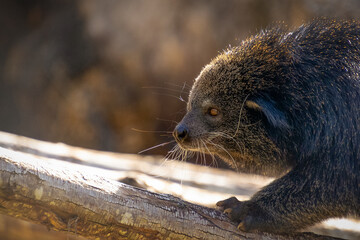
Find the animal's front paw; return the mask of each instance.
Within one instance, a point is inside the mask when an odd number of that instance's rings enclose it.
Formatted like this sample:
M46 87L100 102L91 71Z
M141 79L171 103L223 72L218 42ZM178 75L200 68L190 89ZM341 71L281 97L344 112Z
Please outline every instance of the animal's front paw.
M267 231L267 227L269 224L269 218L267 214L256 204L252 202L248 201L244 201L242 202L233 197L222 201L217 202L216 206L220 210L227 214L230 219L234 222L238 223L238 228L243 231L247 231L247 232L256 230Z
M244 202L237 200L237 198L233 197L230 198L222 201L217 202L216 205L219 210L224 212L232 221L237 222L239 223L243 218L245 214L246 211Z

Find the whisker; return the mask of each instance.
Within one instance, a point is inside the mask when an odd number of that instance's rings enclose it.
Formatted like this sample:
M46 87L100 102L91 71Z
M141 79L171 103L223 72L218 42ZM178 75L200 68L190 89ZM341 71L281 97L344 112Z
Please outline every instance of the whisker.
M164 146L171 143L175 142L175 140L174 140L167 142L156 145L152 147L146 149L139 152L137 153L140 154L150 150L155 149L155 148Z
M198 152L195 153L196 155L195 163L198 164L199 157L200 153Z
M180 97L182 101L187 103L187 101L182 98L182 94L186 86L186 82L185 81L181 90L180 96L178 97Z
M181 88L180 90L176 89L169 88L165 87L158 87L146 86L141 88L146 89L151 89L160 90L164 90L176 93L179 93L179 96L174 95L167 93L151 92L154 94L171 97L173 97L185 103L187 103L187 101L182 97L182 93L183 95L185 89L187 88L187 93L191 88L186 85L186 82L184 82L184 84L180 86L175 84L173 85L179 88Z
M172 137L172 133L168 133L164 134L160 134L159 136L162 137Z
M180 94L184 92L182 88L181 90L174 89L163 87L142 87L142 89L154 89L165 90L177 93L181 93Z
M204 165L204 162L206 162L205 157L203 151L200 151L200 165ZM198 139L197 142L196 142L199 150L200 148L201 150L201 147Z
M187 84L185 81L183 85L181 85L174 83L167 82L168 85L171 85L177 87L182 88L182 90L186 90L184 89L189 90L190 90L192 86Z
M203 156L204 164L202 165L206 166L207 164L206 157L206 153L204 152L202 152Z
M182 162L183 160L184 162L184 154L185 150L179 147L178 146L176 154L174 155L174 159L175 159Z
M188 152L189 151L185 150L184 151L183 161L186 162L188 156Z
M175 159L182 162L183 160L184 150L180 148L179 149L178 153L175 157Z
M173 120L162 119L160 118L156 118L156 120L160 121L171 122L177 124L178 124L178 122Z
M177 159L179 154L180 154L181 150L179 146L177 145L170 151L169 152L166 157L167 157L168 161L170 159Z
M152 92L152 94L157 95L170 97L175 98L181 101L181 102L188 103L180 96L178 96L164 93Z
M167 154L163 157L163 161L162 162L159 166L160 168L164 166L165 163L169 161L170 158L167 156L174 154L174 150L175 152L178 147L178 145L174 145L171 150L167 152ZM163 175L156 174L154 173L158 170L155 168L148 174L153 175L159 177Z
M172 134L172 132L170 131L156 131L148 130L144 130L133 128L130 129L137 132L146 133L163 133Z
M241 117L243 108L246 101L250 94L248 94L245 98L241 106L240 112L239 114L239 118L236 130L233 136L234 137L235 137L239 130L241 123Z
M238 168L235 160L231 155L224 147L219 144L214 143L210 140L207 140L208 143L213 145L213 146L217 147L222 150L230 157L234 164L234 166L237 172L238 172Z
M214 154L211 153L206 144L202 139L201 141L204 147L211 157L212 159L212 165L213 163L215 168L216 167L217 169L218 165L217 162L215 158Z
M259 123L260 122L262 121L261 120L257 121L257 122L245 125L242 125L242 127L248 127L253 126Z
M206 165L206 157L204 151L200 151L200 162L201 160L200 164L202 165ZM201 146L200 141L202 140L200 139L196 141L196 142L198 149L202 149Z
M180 92L179 99L184 102L187 103L187 101L183 99L182 95L185 89L186 88L187 88L187 92L189 92L191 88L191 85L189 88L186 84L186 82L183 83L185 84L183 84ZM178 87L180 87L179 85Z
M212 140L216 138L217 137L223 137L231 140L234 141L234 142L241 153L244 154L244 150L242 150L246 147L241 147L238 141L232 136L226 133L222 132L213 132L209 133L209 135L213 135L213 138L209 140Z

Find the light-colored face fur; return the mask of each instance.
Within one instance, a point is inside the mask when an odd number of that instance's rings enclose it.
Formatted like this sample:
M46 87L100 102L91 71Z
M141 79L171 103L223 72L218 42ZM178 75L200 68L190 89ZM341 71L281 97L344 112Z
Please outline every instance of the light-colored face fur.
M278 159L283 157L278 148L268 135L268 129L270 125L261 105L261 101L257 96L261 96L261 90L272 84L268 79L264 79L263 74L272 75L265 71L267 66L260 65L256 66L253 62L247 62L247 57L242 53L245 49L235 48L220 55L204 68L195 81L190 93L186 114L178 126L186 128L187 134L186 139L179 139L175 137L180 147L184 150L201 152L218 156L224 160L234 168L240 171L268 175L277 175L283 172L287 167L285 163ZM273 59L265 59L264 65L269 61L273 64Z

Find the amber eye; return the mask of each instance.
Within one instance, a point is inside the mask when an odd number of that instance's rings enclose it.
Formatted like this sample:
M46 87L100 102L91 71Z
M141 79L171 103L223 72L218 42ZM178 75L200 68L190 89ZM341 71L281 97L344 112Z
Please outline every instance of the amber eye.
M209 114L212 116L216 116L220 113L219 112L218 110L214 108L210 108L209 110Z

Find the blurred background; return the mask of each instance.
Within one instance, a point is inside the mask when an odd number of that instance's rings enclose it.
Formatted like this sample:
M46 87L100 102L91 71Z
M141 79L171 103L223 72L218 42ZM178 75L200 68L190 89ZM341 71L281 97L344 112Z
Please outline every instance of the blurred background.
M229 0L225 1L207 0L154 0L150 1L142 0L77 0L0 0L0 130L47 141L60 142L82 147L128 153L135 153L155 145L171 140L171 131L184 114L189 88L204 65L229 45L237 45L244 39L273 23L283 22L290 27L296 27L316 17L357 18L360 14L360 1L356 0ZM25 234L9 227L16 220L4 216L0 221L0 232L13 231L0 239L25 239ZM171 145L151 150L148 154L166 154ZM47 235L43 238L39 236L30 239L55 239L54 235ZM27 222L21 222L31 229L37 227ZM133 128L150 132L137 131Z
M78 146L96 149L130 153L136 153L151 146L171 140L171 136L157 132L144 133L132 130L132 128L150 131L171 131L185 112L186 101L189 89L202 67L230 44L235 45L270 24L278 22L284 22L291 27L299 25L316 17L323 16L353 18L360 15L360 0L275 0L230 0L226 1L204 0L169 0L137 0L133 1L117 0L98 1L94 0L73 1L61 0L0 0L0 130L43 140L66 143ZM147 152L151 154L165 154L172 146L166 146Z

